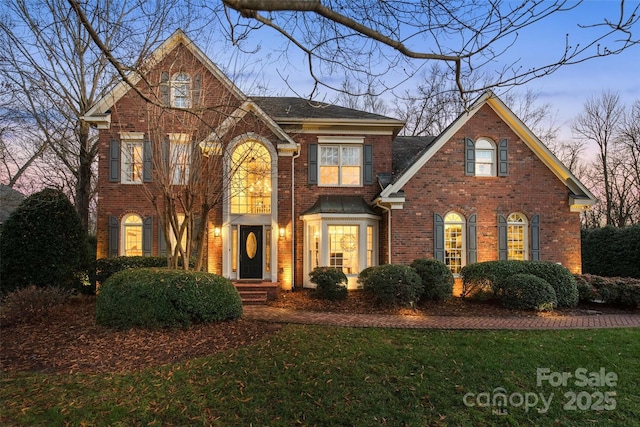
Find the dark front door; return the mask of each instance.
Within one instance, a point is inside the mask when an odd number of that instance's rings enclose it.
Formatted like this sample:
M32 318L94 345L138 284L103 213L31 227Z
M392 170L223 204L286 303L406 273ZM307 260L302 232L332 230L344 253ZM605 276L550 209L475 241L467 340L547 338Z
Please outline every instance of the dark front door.
M262 279L263 272L262 271L263 258L262 249L262 236L263 230L262 226L240 226L240 267L239 271L240 275L239 279Z

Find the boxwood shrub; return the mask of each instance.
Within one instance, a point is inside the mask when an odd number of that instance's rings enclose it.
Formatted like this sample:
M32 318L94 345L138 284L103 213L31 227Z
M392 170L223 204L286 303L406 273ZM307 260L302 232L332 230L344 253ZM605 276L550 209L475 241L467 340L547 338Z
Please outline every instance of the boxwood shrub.
M131 268L167 267L167 257L122 256L118 257L106 258L101 258L96 260L96 274L95 272L96 281L102 284L106 282L106 280L114 274L120 271Z
M553 287L545 280L532 274L520 273L501 279L498 285L500 298L503 305L508 308L542 311L550 311L557 306L557 301L556 294Z
M136 326L153 328L166 327L185 327L193 323L219 321L239 318L242 314L242 304L238 291L228 279L210 273L153 268L123 270L114 274L101 286L96 303L96 323L116 328L124 329Z
M365 274L360 273L358 281L363 284L364 292L370 294L374 302L382 305L397 306L408 306L416 303L419 299L423 291L423 285L420 277L412 267L402 265L386 264L367 269Z
M495 294L497 283L514 274L532 274L547 281L553 288L556 293L558 307L575 307L578 302L578 291L575 278L568 269L559 264L546 261L522 261L491 261L471 264L462 268L461 275L463 282L463 296L467 296L473 293L474 288L483 287L490 284Z
M441 261L434 259L424 259L417 259L412 262L411 267L417 272L421 279L424 290L421 299L434 300L444 300L452 297L453 293L454 278L449 268Z
M345 300L348 294L347 285L348 280L343 271L332 267L317 267L309 273L310 281L316 284L316 288L313 295L320 299L335 300Z

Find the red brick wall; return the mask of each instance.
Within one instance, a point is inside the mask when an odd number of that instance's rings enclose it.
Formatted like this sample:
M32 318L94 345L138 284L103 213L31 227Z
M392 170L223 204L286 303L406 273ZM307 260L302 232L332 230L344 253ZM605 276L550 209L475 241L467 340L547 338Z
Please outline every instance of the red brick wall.
M561 263L573 272L579 272L581 268L580 235L579 214L570 212L568 201L568 189L537 157L496 114L490 106L485 105L450 139L404 187L406 202L403 210L395 210L392 214L393 263L408 264L418 257L434 257L433 236L434 212L443 216L450 211L457 211L467 218L475 212L478 223L478 261L496 260L498 256L497 227L497 214L524 213L529 220L536 214L540 215L541 259ZM484 177L464 176L464 140L465 136L474 140L485 136L496 142L508 137L509 173L508 177Z

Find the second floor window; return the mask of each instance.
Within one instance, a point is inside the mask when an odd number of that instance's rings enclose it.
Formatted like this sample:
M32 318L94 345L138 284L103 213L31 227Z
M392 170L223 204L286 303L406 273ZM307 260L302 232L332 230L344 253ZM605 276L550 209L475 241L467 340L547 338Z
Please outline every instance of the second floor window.
M187 184L189 180L191 159L192 143L188 134L169 134L170 149L169 156L170 156L169 160L170 174L173 184L182 185Z
M356 145L321 145L319 148L319 184L327 186L358 186L362 185L362 146Z
M189 74L183 73L178 73L173 76L171 82L171 106L178 108L191 108L191 99L190 95L191 89L191 80Z
M479 139L475 145L475 176L496 176L496 152L494 144L490 141L486 139Z
M121 181L123 183L142 183L143 177L143 141L139 140L129 141L123 140L121 146L122 154L121 152L122 163L121 174L122 172Z

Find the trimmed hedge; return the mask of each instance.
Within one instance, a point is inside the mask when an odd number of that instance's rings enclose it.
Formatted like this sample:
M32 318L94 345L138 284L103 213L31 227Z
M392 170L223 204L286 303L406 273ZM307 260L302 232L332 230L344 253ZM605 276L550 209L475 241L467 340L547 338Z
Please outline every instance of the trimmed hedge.
M562 265L546 261L513 261L491 261L471 264L462 268L461 275L463 282L463 297L471 296L479 289L487 290L489 285L495 295L497 283L514 274L532 274L547 281L553 288L556 293L558 307L575 307L578 302L578 290L574 276Z
M59 286L67 289L80 288L85 277L87 266L87 237L77 212L65 194L57 189L47 188L26 198L11 214L4 224L0 241L0 290L3 294L32 285L39 287Z
M508 308L541 311L550 311L557 306L557 301L556 294L552 286L545 280L532 274L521 273L509 276L501 280L497 286L499 290L498 294L503 305Z
M96 320L98 324L124 329L136 326L153 328L168 327L184 327L194 323L219 321L239 318L242 314L242 303L238 292L230 280L217 275L200 272L154 268L129 269L114 273L101 287L96 300Z
M581 302L600 302L631 307L640 307L640 279L632 278L613 277L613 278L584 274L584 275L575 275L578 286Z
M410 266L416 271L421 278L424 289L420 299L435 300L444 300L452 297L453 293L454 277L449 268L441 261L434 259L415 259Z
M127 256L120 256L118 257L96 259L96 265L95 280L101 284L105 283L107 279L117 272L131 268L140 268L167 267L167 257L161 257Z
M358 275L358 282L362 284L365 292L371 295L375 303L393 306L408 306L416 303L419 299L423 291L423 287L421 279L414 269L408 266L388 264L368 268Z
M581 233L582 241L582 273L608 277L627 277L640 278L640 223L632 226L621 228L617 228L610 226L594 229L583 229Z
M316 288L313 294L316 298L331 300L342 300L346 299L348 291L346 287L348 280L343 271L332 267L317 267L308 274L311 282L316 284Z

